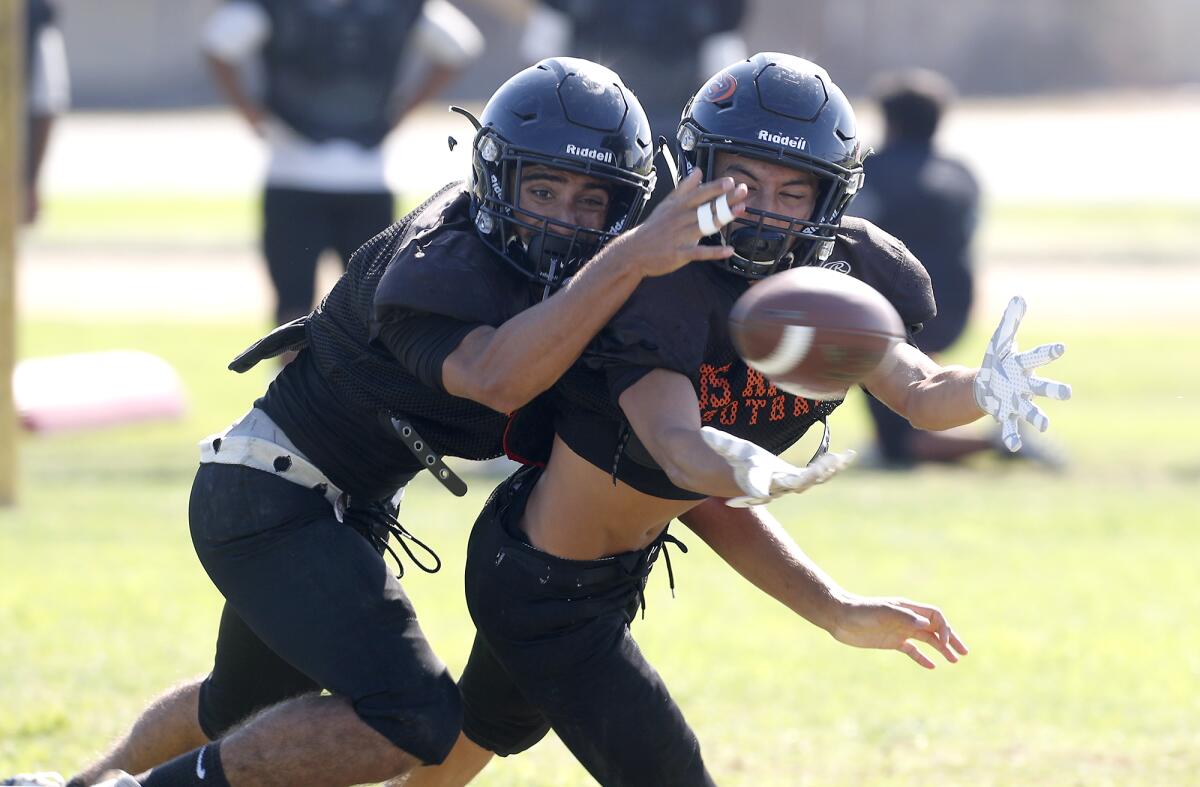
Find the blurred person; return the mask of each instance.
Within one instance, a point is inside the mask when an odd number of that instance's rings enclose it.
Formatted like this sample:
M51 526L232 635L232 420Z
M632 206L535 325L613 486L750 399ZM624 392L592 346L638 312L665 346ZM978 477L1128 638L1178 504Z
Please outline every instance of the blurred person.
M24 203L22 219L25 223L35 223L40 212L40 177L56 118L66 112L69 106L69 74L63 37L58 26L56 7L48 0L26 0L26 30L25 49L27 125L25 142Z
M897 650L927 669L935 664L917 645L929 645L952 664L968 651L938 608L898 597L864 597L845 590L815 564L767 512L749 508L829 480L849 459L827 452L829 432L809 467L797 468L777 457L815 425L825 423L842 401L814 401L771 384L736 355L727 320L735 300L757 281L791 267L828 263L878 289L898 311L911 335L936 312L929 278L905 245L862 219L842 217L862 181L862 156L852 107L822 67L795 56L764 52L716 73L686 106L679 129L682 169L709 182L730 176L747 185L746 210L719 228L704 210L695 218L713 240L733 247L734 254L645 280L551 392L516 415L505 440L528 464L494 490L472 531L465 570L467 603L478 632L463 676L464 734L444 765L415 772L406 787L465 784L492 758L527 751L552 729L598 783L609 786L713 785L694 732L630 634L652 566L675 540L667 528L677 517L761 590L849 646ZM1002 421L1011 449L1020 448L1016 420L1048 423L1030 397L1068 398L1069 386L1032 378L1030 370L1062 355L1062 345L1046 345L1019 356L1010 350L1024 305L1018 297L1009 305L979 367L941 366L910 343L899 343L862 385L924 429L946 429L992 414Z
M555 54L569 54L602 63L618 71L637 95L648 113L654 134L667 136L670 157L677 154L673 133L678 124L680 108L691 98L692 87L729 63L743 58L749 53L740 31L746 12L747 0L538 0L530 11L521 42L521 53L529 63ZM650 207L671 191L670 178L661 177Z
M964 333L974 299L975 277L971 249L980 210L980 188L965 163L938 152L935 139L941 120L954 98L953 86L941 75L921 68L890 73L879 78L874 91L883 116L885 127L883 148L865 162L866 182L853 211L903 241L928 270L937 300L937 314L913 340L924 353L935 356L951 347ZM866 400L875 429L879 458L887 465L902 467L928 461L951 462L982 452L1050 461L1055 454L1043 443L1028 443L1019 455L1006 451L998 436L990 437L971 430L932 432L916 429L875 397Z
M696 208L734 189L729 180L703 185L693 176L633 231L653 186L653 153L646 114L615 72L586 61L565 58L543 61L506 81L485 107L474 139L472 182L451 184L356 252L346 273L316 311L269 334L231 364L240 372L287 349L299 352L242 420L203 441L189 514L196 554L225 599L212 673L170 689L149 705L126 736L71 781L72 786L95 784L110 768L147 774L110 776L105 785L339 785L387 779L421 763L439 763L458 737L461 719L459 690L426 641L402 587L383 562L391 534L418 563L407 541L421 545L394 519L400 490L423 468L458 495L466 489L440 457L486 458L500 455L509 413L551 385L643 278L666 274L689 261L733 254L724 246L701 246ZM737 212L745 190L731 194L730 209Z
M203 50L219 89L267 146L269 155L262 204L262 250L276 295L275 318L277 325L306 314L313 307L317 261L321 253L332 248L345 266L354 250L394 220L394 199L386 183L382 143L413 107L443 91L483 49L483 38L468 18L445 0L378 2L374 0L226 0L210 18L203 35ZM402 67L413 59L430 65L410 96L398 96ZM254 60L264 83L261 96L252 96L246 88L241 67Z

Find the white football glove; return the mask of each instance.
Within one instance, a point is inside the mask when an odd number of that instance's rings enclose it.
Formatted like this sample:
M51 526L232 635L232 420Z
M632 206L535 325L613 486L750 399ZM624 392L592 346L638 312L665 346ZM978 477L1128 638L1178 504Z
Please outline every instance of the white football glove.
M994 417L1001 426L1001 437L1007 449L1015 453L1022 446L1017 424L1022 417L1043 433L1049 427L1049 417L1031 401L1032 396L1043 396L1057 400L1068 400L1072 393L1070 385L1033 376L1032 370L1061 357L1065 352L1065 344L1044 344L1024 352L1018 352L1014 337L1027 308L1024 299L1017 295L1009 303L1000 322L989 343L974 383L975 400L981 409Z
M725 503L733 508L764 504L785 494L802 492L815 485L826 482L853 461L855 452L827 453L818 457L805 467L799 468L783 460L752 442L710 427L702 427L701 435L707 445L727 461L733 470L739 487L745 492L745 496L730 499Z
M62 787L65 783L64 777L55 772L38 772L21 774L0 780L0 786L12 785L16 787Z

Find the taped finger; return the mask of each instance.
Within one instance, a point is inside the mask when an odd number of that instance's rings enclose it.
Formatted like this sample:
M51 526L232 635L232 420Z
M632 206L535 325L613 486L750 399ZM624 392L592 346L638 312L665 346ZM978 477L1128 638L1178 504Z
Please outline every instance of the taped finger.
M709 236L717 234L719 230L718 226L714 224L712 216L712 202L706 202L697 207L696 212L697 219L700 231L703 236Z
M728 193L723 193L713 202L718 224L724 226L734 221L735 217L729 206L728 199Z

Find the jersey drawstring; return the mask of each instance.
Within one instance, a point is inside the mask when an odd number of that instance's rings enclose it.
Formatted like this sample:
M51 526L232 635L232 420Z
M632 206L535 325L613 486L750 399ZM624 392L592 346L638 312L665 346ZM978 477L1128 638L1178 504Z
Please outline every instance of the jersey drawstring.
M668 543L672 544L685 554L689 551L685 544L667 532L662 536L661 549L667 567L669 587L673 599L675 596L675 583L669 550L667 548ZM640 609L642 619L645 619L646 603L644 591L647 575L638 586L638 605Z
M365 512L369 518L369 526L370 540L379 552L385 551L390 555L398 568L397 579L403 578L405 571L404 565L397 554L390 545L389 536L393 536L412 562L425 573L437 573L442 566L442 562L434 550L410 532L400 523L387 504L375 503ZM407 541L411 541L433 558L432 567L419 560Z
M668 573L669 588L671 592L672 598L675 598L675 585L673 572L670 555L666 545L670 543L677 547L682 553L686 554L689 550L684 543L668 533L664 535L663 539L662 550Z

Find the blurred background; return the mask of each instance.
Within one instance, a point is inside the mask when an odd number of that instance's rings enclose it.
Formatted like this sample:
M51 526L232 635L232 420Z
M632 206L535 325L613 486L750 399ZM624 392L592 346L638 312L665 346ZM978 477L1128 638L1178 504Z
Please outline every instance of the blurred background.
M786 50L819 61L857 103L866 141L879 148L883 132L870 96L871 79L892 68L923 66L942 72L963 98L943 124L941 147L972 166L985 196L979 248L982 269L1054 252L1054 260L1183 261L1195 246L1197 187L1184 173L1199 171L1200 151L1186 143L1200 131L1200 61L1191 53L1200 7L1182 0L1150 0L1135 7L1115 1L990 3L860 0L785 3L762 1L748 3L741 28L747 51ZM194 285L205 287L205 311L247 309L264 302L252 274L233 286L219 273L255 252L258 200L267 155L263 145L223 103L200 55L204 24L216 5L210 0L116 0L103 4L60 2L60 24L70 65L71 110L57 121L41 176L42 216L23 240L22 300L31 307L67 295L45 285L59 265L83 265L77 276L105 274L168 246L215 273ZM487 46L443 96L413 111L385 143L387 179L403 205L413 205L441 184L465 175L466 154L447 150L446 135L469 138L469 125L444 109L452 101L478 108L502 78L524 66L519 44L530 4L519 0L458 0L483 36ZM143 306L174 312L183 307L165 298L138 298ZM179 266L154 266L150 279L178 274ZM96 301L91 281L79 289Z
M780 504L777 512L803 546L844 585L861 593L901 594L942 605L974 652L960 665L920 674L896 654L852 653L758 594L701 548L679 563L675 601L658 578L637 634L695 726L720 784L1200 785L1200 594L1195 591L1200 515L1200 129L1200 4L1186 0L958 0L750 0L708 5L731 12L736 33L745 51L781 50L819 61L856 104L864 140L880 151L890 146L878 100L889 73L918 67L939 73L951 86L935 149L970 173L979 193L962 220L972 293L961 332L942 351L944 360L975 365L1008 297L1024 294L1030 308L1019 337L1026 345L1065 340L1070 351L1045 374L1074 384L1074 400L1049 404L1051 463L1006 462L993 452L899 471L880 458L861 393L833 418L835 444L862 449L866 465L823 489ZM18 360L121 349L149 353L167 363L179 383L163 383L173 407L113 426L25 431L19 441L18 502L0 514L0 775L31 768L72 769L127 725L145 700L176 679L208 669L220 600L194 558L185 526L195 442L238 417L271 379L269 368L239 376L225 370L227 361L274 323L274 295L260 251L262 185L272 167L270 146L227 104L204 61L215 0L60 0L54 5L69 73L70 104L57 107L37 185L38 213L19 233L15 292ZM383 175L401 213L468 168L468 124L445 108L452 102L477 110L500 82L529 63L528 52L562 34L553 14L608 13L613 30L670 22L673 3L554 3L551 16L530 0L452 0L469 22L455 79L407 112L382 145ZM405 500L408 527L439 546L447 570L406 581L432 641L453 670L464 662L472 630L461 598L462 545L496 471L481 468L462 502L421 479ZM733 52L739 41L697 39L660 63L611 48L611 65L642 95L666 86L689 96L702 83L701 56ZM485 772L480 784L556 785L589 783L564 749L548 741ZM77 369L57 387L87 392L112 373ZM318 297L341 271L331 250L319 263ZM420 96L421 76L399 92Z

